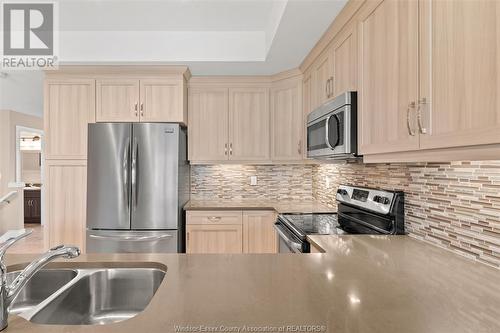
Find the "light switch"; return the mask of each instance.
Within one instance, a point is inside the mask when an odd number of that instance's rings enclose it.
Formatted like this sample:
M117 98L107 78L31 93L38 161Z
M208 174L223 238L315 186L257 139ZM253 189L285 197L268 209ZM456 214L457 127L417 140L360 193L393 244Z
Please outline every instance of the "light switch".
M256 186L257 184L257 176L251 176L250 179L250 185L252 186Z

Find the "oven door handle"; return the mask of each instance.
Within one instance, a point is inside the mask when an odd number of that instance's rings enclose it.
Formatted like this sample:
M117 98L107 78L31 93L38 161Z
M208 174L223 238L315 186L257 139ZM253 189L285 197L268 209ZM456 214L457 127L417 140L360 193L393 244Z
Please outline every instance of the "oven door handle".
M359 219L340 212L337 212L338 216L350 220L354 221L366 227L376 231L382 234L394 234L395 228L394 222L392 220L391 231L388 232L388 231L375 226L369 223L367 223Z
M294 242L284 233L279 225L275 225L274 227L278 233L279 237L281 237L285 242L288 248L294 253L301 253L302 251L301 252L302 247L300 243Z

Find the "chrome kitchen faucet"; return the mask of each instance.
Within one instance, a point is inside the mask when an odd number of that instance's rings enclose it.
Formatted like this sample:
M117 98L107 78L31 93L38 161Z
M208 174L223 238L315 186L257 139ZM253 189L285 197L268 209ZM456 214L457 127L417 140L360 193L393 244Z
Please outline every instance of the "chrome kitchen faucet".
M33 230L27 229L21 234L7 239L0 247L0 277L1 281L0 290L0 331L5 329L8 324L8 307L30 279L37 272L44 266L50 262L60 257L70 259L80 256L80 251L78 247L60 245L50 249L50 250L40 256L29 264L14 280L9 286L7 286L6 277L6 267L3 260L7 249L19 240L31 234Z

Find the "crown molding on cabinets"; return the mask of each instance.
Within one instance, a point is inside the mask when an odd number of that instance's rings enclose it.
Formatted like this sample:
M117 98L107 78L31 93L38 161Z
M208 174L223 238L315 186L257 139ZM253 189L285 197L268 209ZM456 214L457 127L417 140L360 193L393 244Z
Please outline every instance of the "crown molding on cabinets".
M56 70L49 70L45 71L46 78L50 78L71 77L94 78L114 76L126 76L130 78L144 78L174 75L175 76L182 75L186 81L191 79L191 73L188 66L153 65L71 65L62 65Z

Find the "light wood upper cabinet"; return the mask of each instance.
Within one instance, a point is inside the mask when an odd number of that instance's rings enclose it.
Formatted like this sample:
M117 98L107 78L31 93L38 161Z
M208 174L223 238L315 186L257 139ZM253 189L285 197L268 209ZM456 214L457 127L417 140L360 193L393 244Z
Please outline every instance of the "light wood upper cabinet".
M49 242L51 247L62 244L69 244L78 246L84 251L85 241L86 213L86 177L87 173L86 160L69 162L63 161L47 161L45 175L47 202L46 220L49 228Z
M265 88L259 88L250 87L246 88L229 88L229 160L235 160L248 161L257 160L262 161L269 160L270 156L270 147L269 133L270 125L269 102L269 89Z
M97 96L96 103L96 122L134 122L139 121L139 80L133 79L99 79L96 83Z
M312 75L310 71L305 73L304 72L303 79L302 89L303 95L302 101L303 105L303 111L305 118L312 111L313 105L313 98Z
M314 94L312 100L312 108L314 109L326 102L326 101L332 97L333 73L333 55L331 49L326 49L323 53L313 65L312 75L313 89Z
M173 78L135 79L118 78L108 79L98 79L96 85L97 94L96 109L96 121L101 122L173 122L187 123L187 95L186 86L182 76Z
M359 92L358 102L360 114L359 132L360 152L365 154L414 150L419 149L419 138L416 134L415 107L413 103L417 102L418 90L418 1L403 1L383 0L381 1L369 1L362 9L359 19Z
M500 143L500 2L485 0L468 1L462 0L450 1L420 0L421 39L420 48L420 93L419 106L421 114L423 132L420 136L421 148L425 149Z
M182 78L176 79L140 79L140 122L185 122L187 115L187 106L185 102L184 82Z
M276 220L276 213L273 211L243 211L243 253L277 253L277 236L274 224Z
M189 124L188 128L189 144L189 159L196 161L214 161L227 160L229 156L228 128L229 114L228 105L229 103L228 88L191 88L189 91Z
M46 136L45 159L86 159L87 153L87 129L88 123L95 122L95 81L86 79L73 79L55 80L50 79L45 80L44 107L44 123Z
M284 80L274 85L271 89L271 157L273 161L301 160L303 155L303 139L304 117L302 107L302 90L300 77Z
M345 27L345 32L342 33L334 39L332 48L333 56L333 69L332 94L332 98L348 91L357 91L357 35L356 24L353 22Z

